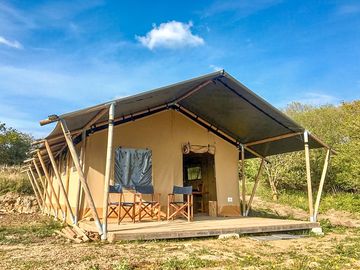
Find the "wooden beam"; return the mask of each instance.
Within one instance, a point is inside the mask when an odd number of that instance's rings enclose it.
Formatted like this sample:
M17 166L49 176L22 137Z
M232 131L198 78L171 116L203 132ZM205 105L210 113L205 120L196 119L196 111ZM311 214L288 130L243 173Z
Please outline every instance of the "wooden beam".
M66 123L64 119L60 119L60 124L64 134L64 136L68 145L69 151L72 157L73 161L78 173L79 177L80 178L83 190L84 190L86 199L91 211L96 225L98 229L100 236L102 233L102 228L94 202L92 197L91 192L86 181L82 168L80 164L79 158L76 152L76 150L71 137L71 134L67 127Z
M246 187L245 170L245 150L243 145L240 145L241 155L241 171L242 193L241 191L242 199L242 216L246 216Z
M52 201L52 196L54 196L57 206L60 210L62 213L62 217L65 218L65 214L62 208L61 207L58 196L57 196L53 185L52 180L47 169L44 161L41 155L40 151L38 151L37 154L41 165L46 179L47 179L47 181L50 186L51 190L49 200ZM57 217L56 215L55 213L55 217Z
M38 175L44 189L44 204L47 208L46 202L46 198L48 198L49 199L50 197L48 190L46 186L46 184L43 178L42 177L40 170L34 158L33 162L35 167L35 169ZM56 216L56 210L51 200L49 200L50 203L50 211L52 207L54 212L54 216Z
M317 219L318 212L321 198L322 193L325 179L327 171L330 158L330 149L327 149L326 155L325 159L322 173L319 185L319 187L315 204L314 213L314 221L318 220Z
M82 193L81 183L80 176L77 183L77 186L76 201L75 212L75 224L78 224L78 222L80 215L80 208ZM85 164L86 138L86 131L85 129L82 133L82 144L80 152L80 160L81 166L84 172L84 176L85 174Z
M102 228L103 232L102 236L102 240L106 240L107 238L107 233L108 201L109 193L110 177L112 160L113 144L113 139L114 119L115 107L115 103L110 104L109 113L109 121L108 126L107 145L106 160L105 169L104 184L103 207L103 221Z
M32 187L34 191L35 196L38 203L39 207L41 210L43 209L41 204L40 201L39 197L37 193L37 191L32 180L32 176L30 174L28 169L27 171L26 171L30 182Z
M263 169L264 161L266 160L262 159L260 165L257 176L256 176L254 184L252 191L251 196L249 200L246 212L246 215L247 217L251 208L252 203L257 189L260 178Z
M84 126L81 131L81 132L85 131L90 128L91 128L91 126L97 122L109 109L108 107L107 107L103 109L93 118L85 125Z
M196 123L218 136L224 140L237 147L238 147L239 143L239 142L225 133L220 130L220 129L209 123L205 120L188 110L178 104L175 104L175 109ZM257 157L262 159L266 159L264 160L268 162L270 161L267 159L248 147L244 146L245 150Z
M29 169L31 175L36 188L37 188L40 200L42 203L42 209L44 213L45 210L45 201L39 185L37 181L33 171L31 167Z
M328 149L330 149L330 150L333 154L337 154L337 152L333 149L329 148L331 147L329 146L321 140L316 136L310 133L309 132L309 136L319 143L321 145Z
M66 158L66 167L65 171L66 169L65 178L65 186L66 194L69 194L69 188L70 172L70 155L67 155ZM65 205L65 215L67 215L67 208ZM74 223L75 224L76 220Z
M188 91L183 95L176 99L172 102L170 102L174 104L179 102L194 94L195 93L209 84L213 82L212 80L207 80L209 81L206 81L197 86L192 89Z
M304 133L302 132L297 132L295 133L290 133L273 137L268 138L251 142L245 144L247 147L256 145L265 143L270 142L281 140L286 138L290 138L296 136L301 135Z
M69 209L69 214L70 212L72 222L74 223L74 217L69 200L66 192L62 181L61 176L57 167L57 165L51 149L47 141L45 139L45 146L47 150L50 161L54 171L56 177L54 177L58 180L58 184L61 191L64 197L66 207Z
M310 156L308 140L308 133L306 130L304 133L304 139L305 153L306 173L307 183L308 197L308 201L309 211L310 221L314 221L313 201L312 190L311 173L310 160Z

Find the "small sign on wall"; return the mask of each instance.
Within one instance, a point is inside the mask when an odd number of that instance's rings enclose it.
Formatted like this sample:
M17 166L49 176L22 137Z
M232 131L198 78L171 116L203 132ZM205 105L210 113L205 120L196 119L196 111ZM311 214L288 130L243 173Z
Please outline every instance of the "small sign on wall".
M233 198L232 197L228 197L227 199L228 203L232 203L233 202Z

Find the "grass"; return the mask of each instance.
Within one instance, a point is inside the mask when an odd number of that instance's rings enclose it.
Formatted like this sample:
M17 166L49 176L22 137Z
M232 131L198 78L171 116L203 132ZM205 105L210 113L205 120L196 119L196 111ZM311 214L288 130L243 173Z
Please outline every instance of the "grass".
M9 192L13 192L21 194L33 194L32 186L27 177L24 173L20 173L21 167L19 166L4 166L0 167L0 196Z
M44 218L34 223L22 224L16 226L12 225L0 225L0 245L7 244L26 244L43 241L46 238L52 237L54 231L62 228L61 223L52 219L49 219L44 217Z
M360 214L360 194L339 192L335 194L329 193L323 193L321 198L320 209L318 209L322 212L326 212L332 209L340 211L346 211L355 214ZM308 212L308 202L307 193L300 191L280 190L277 203L290 206L302 209ZM258 196L267 201L272 201L272 196L269 188L264 185L260 185L257 192ZM316 197L316 193L313 193L313 198L315 202ZM246 190L251 190L251 186L250 184Z

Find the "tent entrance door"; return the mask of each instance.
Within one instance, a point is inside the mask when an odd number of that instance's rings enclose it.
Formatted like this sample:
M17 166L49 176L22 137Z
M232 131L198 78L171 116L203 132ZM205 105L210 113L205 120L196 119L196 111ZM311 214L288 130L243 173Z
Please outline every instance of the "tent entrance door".
M192 153L188 154L183 154L183 182L184 186L193 186L194 202L194 214L198 214L200 213L205 214L209 214L209 201L217 201L216 188L216 184L214 164L214 155L207 153Z

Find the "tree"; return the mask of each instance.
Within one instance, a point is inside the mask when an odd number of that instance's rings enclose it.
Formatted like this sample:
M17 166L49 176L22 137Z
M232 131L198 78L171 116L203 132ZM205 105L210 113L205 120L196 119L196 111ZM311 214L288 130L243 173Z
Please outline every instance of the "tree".
M23 162L28 156L31 147L31 143L33 139L30 135L20 132L13 128L7 127L5 123L0 123L0 164L13 165L19 164Z

